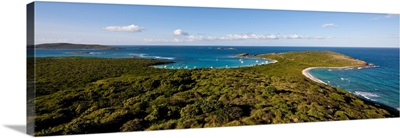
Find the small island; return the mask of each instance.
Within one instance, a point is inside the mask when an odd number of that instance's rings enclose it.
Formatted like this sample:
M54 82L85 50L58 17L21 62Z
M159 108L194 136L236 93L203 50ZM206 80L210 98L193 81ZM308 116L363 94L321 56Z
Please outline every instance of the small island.
M237 57L249 57L250 56L249 53L239 53L241 54L236 54Z
M45 43L47 44L43 44L35 45L34 48L39 49L83 49L100 50L114 50L119 49L118 47L110 46L101 45L95 44L81 44L63 43ZM33 48L33 46L28 46L28 48Z

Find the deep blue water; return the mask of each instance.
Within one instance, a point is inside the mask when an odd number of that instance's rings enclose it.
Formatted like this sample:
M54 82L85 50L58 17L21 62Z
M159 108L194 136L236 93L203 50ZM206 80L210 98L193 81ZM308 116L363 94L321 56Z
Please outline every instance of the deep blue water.
M301 51L332 51L344 54L373 64L377 66L373 68L353 69L316 69L309 71L312 75L334 87L339 87L359 96L365 98L397 108L399 108L399 48L349 48L327 47L254 47L250 46L232 47L236 50L227 50L231 47L223 46L119 46L123 49L115 50L36 50L36 57L66 56L81 56L96 57L119 58L127 58L132 57L161 59L170 60L176 63L156 66L162 68L220 68L246 66L251 66L257 64L267 64L273 62L258 58L241 58L235 57L235 54L244 53L248 53L252 55L276 52ZM89 54L75 55L68 52L81 51L90 52Z
M360 69L356 68L350 69L314 69L309 72L315 77L316 77L332 86L342 88L346 90L364 98L368 99L394 107L399 109L399 49L387 49L367 48L362 49L338 49L334 51L336 51L353 57L359 59L363 60L369 63L375 64L378 67L370 68L364 68Z

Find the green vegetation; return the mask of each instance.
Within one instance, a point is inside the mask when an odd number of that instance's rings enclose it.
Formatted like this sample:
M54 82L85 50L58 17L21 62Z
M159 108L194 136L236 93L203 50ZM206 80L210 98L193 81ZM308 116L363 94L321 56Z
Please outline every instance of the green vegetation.
M36 80L37 96L34 100L36 105L35 128L35 135L54 135L110 132L173 129L248 125L307 122L393 117L398 115L380 107L362 100L343 90L314 82L300 74L303 68L317 66L358 66L365 63L336 53L328 52L294 52L290 53L261 55L261 57L278 60L277 63L252 67L225 69L201 69L183 70L160 69L149 67L151 65L168 63L164 61L145 59L67 58L36 58Z

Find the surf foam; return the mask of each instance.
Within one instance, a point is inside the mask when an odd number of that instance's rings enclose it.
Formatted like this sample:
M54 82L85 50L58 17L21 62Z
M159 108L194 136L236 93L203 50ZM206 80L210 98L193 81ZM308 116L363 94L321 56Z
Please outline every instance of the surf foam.
M369 92L355 91L354 94L360 96L361 96L367 99L375 101L373 98L380 97L380 96L374 93Z

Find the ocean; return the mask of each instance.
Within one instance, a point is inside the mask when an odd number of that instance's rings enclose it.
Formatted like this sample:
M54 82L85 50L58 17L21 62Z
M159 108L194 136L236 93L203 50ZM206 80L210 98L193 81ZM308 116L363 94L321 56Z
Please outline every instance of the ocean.
M251 55L270 53L274 53L293 51L331 51L340 53L362 60L377 66L373 68L333 69L314 69L310 71L310 74L319 79L332 86L344 89L358 96L399 109L399 48L365 48L331 47L274 47L270 46L266 47L254 46L118 46L122 49L114 50L78 50L74 49L68 50L36 50L36 57L80 56L91 57L120 58L132 58L130 57L142 58L163 59L175 62L167 65L159 65L154 67L163 68L189 68L225 68L251 66L259 64L268 64L273 63L273 61L256 58L244 58L236 57L235 54L248 53ZM69 52L83 52L89 52L86 54L72 54Z

